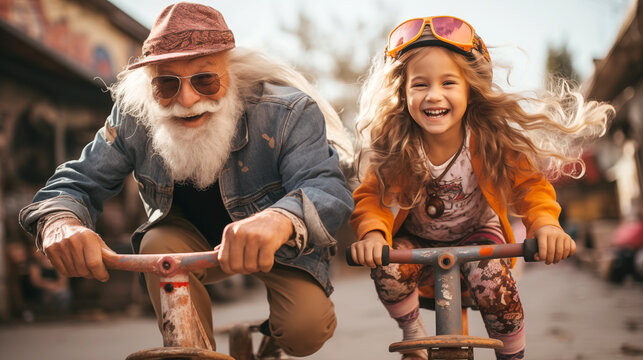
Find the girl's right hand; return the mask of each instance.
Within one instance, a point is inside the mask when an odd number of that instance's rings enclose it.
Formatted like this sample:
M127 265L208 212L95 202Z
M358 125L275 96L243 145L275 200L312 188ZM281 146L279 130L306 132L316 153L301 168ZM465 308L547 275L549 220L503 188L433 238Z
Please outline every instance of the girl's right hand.
M361 241L356 242L351 245L351 253L353 260L357 263L373 268L382 264L382 246L389 245L381 231L371 231L366 234Z

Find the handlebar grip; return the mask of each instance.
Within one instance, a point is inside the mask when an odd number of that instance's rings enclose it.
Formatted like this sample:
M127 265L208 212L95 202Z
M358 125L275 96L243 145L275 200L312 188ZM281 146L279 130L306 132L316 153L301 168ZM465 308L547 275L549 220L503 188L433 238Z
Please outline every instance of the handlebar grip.
M349 245L346 249L346 261L349 266L360 266L362 265L358 263L353 260L351 252L351 248Z
M385 266L389 265L390 261L390 253L389 246L385 244L382 248L382 266ZM354 261L351 252L351 248L350 246L346 248L346 261L349 266L360 266L362 265Z
M382 266L386 266L390 264L390 249L388 245L384 245L382 248Z
M535 258L534 258L537 253L538 255L538 242L536 238L528 238L530 239L525 239L523 245L523 255L526 262L536 262Z

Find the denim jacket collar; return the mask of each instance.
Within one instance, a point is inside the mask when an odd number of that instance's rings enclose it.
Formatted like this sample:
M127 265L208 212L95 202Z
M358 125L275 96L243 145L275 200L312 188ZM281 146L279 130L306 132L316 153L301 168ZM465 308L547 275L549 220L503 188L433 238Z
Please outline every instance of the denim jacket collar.
M237 122L236 132L232 139L231 146L231 151L234 152L238 151L245 147L248 142L248 133L247 116L245 111Z
M244 105L244 111L238 120L235 134L233 137L231 144L231 151L235 152L240 150L246 146L248 142L248 115L254 108L261 97L264 89L262 82L254 86L247 94L245 99L243 99Z

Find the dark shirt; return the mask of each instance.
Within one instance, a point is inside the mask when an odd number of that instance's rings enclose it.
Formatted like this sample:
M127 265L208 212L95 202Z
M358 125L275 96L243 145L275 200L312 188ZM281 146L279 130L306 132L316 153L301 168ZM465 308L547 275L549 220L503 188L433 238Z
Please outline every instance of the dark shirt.
M204 190L199 190L190 183L174 183L173 201L171 211L176 214L180 214L195 226L207 240L212 248L220 244L223 231L226 225L232 222L223 202L217 181Z

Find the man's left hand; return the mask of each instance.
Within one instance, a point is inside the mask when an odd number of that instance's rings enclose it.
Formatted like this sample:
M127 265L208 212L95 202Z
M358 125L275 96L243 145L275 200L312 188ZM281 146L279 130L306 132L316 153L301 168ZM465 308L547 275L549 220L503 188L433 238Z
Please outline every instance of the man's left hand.
M227 225L223 232L218 259L222 270L228 274L239 273L248 274L260 271L265 272L270 271L274 263L274 255L277 250L290 239L294 231L293 223L284 215L276 211L265 210L245 219Z
M552 225L545 225L536 230L534 234L538 242L539 251L535 258L537 261L544 260L546 264L556 263L574 254L576 249L576 245L573 239L561 229Z

